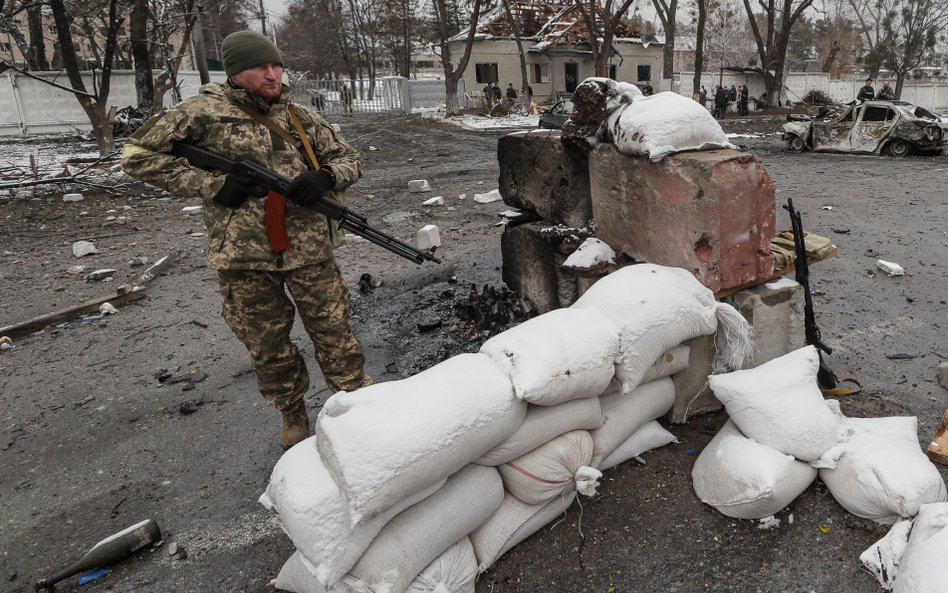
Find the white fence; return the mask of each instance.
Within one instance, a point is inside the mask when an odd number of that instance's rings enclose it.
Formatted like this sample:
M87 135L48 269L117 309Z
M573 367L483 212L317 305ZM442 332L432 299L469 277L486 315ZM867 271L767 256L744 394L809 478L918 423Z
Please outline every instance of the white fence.
M853 100L865 81L860 78L849 80L834 80L826 73L793 72L785 75L783 101L800 102L806 94L812 90L819 90L825 93L835 101L845 103ZM941 111L948 110L948 83L923 83L905 82L900 99L932 110ZM757 97L766 90L760 73L723 72L723 85L727 87L747 84L751 97ZM718 71L702 73L701 82L708 92L709 99L713 97L715 88L722 79ZM691 96L693 72L681 72L676 82L676 91L687 96ZM874 85L877 90L881 85L881 81L874 81ZM894 89L895 80L889 82Z
M84 112L73 94L18 73L11 72L0 78L0 136L31 134L83 132L91 130L91 126ZM445 104L445 88L443 80L410 80L398 77L386 77L377 80L377 101L365 101L360 98L361 87L357 85L353 98L346 103L338 97L341 87L324 91L324 111L331 115L349 112L355 107L368 105L372 108L354 109L358 112L385 111L402 111L407 114L414 108L437 107ZM116 71L112 73L108 104L122 108L137 103L133 71ZM195 95L201 86L197 71L183 71L177 76L182 99ZM70 87L66 73L46 72L35 75ZM314 101L305 85L293 99L311 107ZM222 82L227 78L223 72L210 72L212 82ZM463 79L458 86L458 98L464 108L465 90ZM92 72L84 74L84 82L90 93L93 88ZM175 103L170 92L164 95L164 105L169 106Z
M59 89L21 74L10 72L4 77L6 84L0 81L0 135L40 134L45 133L63 133L92 130L89 121L74 95L67 91ZM110 90L108 102L120 108L137 103L133 71L117 71L112 73ZM178 74L179 85L183 98L196 94L200 86L199 73L186 71ZM36 75L65 86L71 86L65 73L49 72ZM84 74L84 82L90 93L93 88L92 72ZM225 77L222 72L214 72L211 76L212 80L223 81ZM170 91L164 98L165 105L173 104Z

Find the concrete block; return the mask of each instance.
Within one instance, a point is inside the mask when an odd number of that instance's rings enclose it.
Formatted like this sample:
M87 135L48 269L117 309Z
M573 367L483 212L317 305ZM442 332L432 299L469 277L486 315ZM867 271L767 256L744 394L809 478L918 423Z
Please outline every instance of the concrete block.
M429 224L420 229L417 234L417 245L419 250L426 250L437 247L441 245L439 229L437 225Z
M803 286L790 278L785 277L776 281L740 291L727 299L750 323L754 332L754 356L750 366L756 366L805 346L805 323Z
M773 182L756 156L733 150L702 151L676 154L656 162L619 153L612 144L598 144L589 156L590 194L598 238L636 260L689 269L715 293L748 285L773 273L773 263L769 242L775 231L775 190Z
M503 263L502 276L508 287L530 302L539 314L559 308L570 306L596 279L581 278L561 265L565 260L591 233L588 229L567 227L540 222L506 227L501 238L501 246Z
M538 214L542 218L557 224L580 227L587 225L592 218L592 210L590 202L588 159L585 151L562 144L560 131L543 131L517 132L501 137L498 143L499 191L508 205Z
M720 410L723 406L714 395L708 385L708 377L711 373L712 365L715 355L714 335L700 336L684 342L684 345L689 347L689 363L687 368L671 376L676 390L675 400L669 418L671 422L679 424L687 422L688 418L704 413Z

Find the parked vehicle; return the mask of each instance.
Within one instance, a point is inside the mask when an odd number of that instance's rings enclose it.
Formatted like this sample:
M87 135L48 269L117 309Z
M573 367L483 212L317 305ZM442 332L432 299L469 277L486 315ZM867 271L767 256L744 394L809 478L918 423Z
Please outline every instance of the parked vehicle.
M562 99L553 105L547 112L540 115L539 122L539 127L549 129L561 129L573 112L574 106L572 101L568 99Z
M948 123L925 109L902 101L872 101L850 103L836 115L804 121L798 116L789 119L788 123L784 124L782 136L791 151L804 151L888 154L900 157L913 153L936 153L948 150Z

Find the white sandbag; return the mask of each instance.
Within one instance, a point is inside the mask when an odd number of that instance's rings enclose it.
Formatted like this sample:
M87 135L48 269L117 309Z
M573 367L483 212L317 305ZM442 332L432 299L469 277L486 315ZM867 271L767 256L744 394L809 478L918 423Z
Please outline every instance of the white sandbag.
M342 586L358 593L399 593L405 591L418 574L445 550L484 523L501 505L504 495L502 483L496 469L484 466L470 465L451 477L437 493L395 517L379 534L356 564L342 580Z
M676 374L688 368L691 347L681 344L660 355L656 362L645 372L639 384L643 384Z
M395 515L431 495L444 484L443 480L400 501L364 525L355 528L351 527L347 502L325 466L317 450L317 440L314 435L285 452L273 469L268 487L259 500L266 507L278 513L281 525L298 550L310 563L314 574L324 586L332 586L351 568L381 530Z
M869 572L874 575L884 589L889 590L893 588L904 551L909 539L912 528L912 520L902 520L895 523L886 535L871 546L860 555L859 560Z
M623 392L627 394L640 384L644 375L660 356L688 339L716 333L717 351L715 369L740 368L752 352L751 330L745 319L732 306L716 301L712 292L704 286L687 270L650 264L639 264L624 267L599 280L578 299L572 308L593 308L615 323L619 330L619 356L617 361L616 376L621 383Z
M651 420L632 434L628 439L596 466L599 470L604 471L649 451L677 441L676 436L664 428L655 420Z
M599 397L574 400L553 406L544 406L528 405L527 412L522 424L512 436L476 461L479 465L497 466L517 458L552 440L562 434L575 430L589 430L601 427L604 422Z
M411 583L405 593L475 593L475 582L478 572L477 562L473 547L469 538L464 537L445 551L422 571Z
M884 524L892 524L900 518L914 518L922 504L948 501L948 492L939 471L922 451L918 442L918 420L914 417L886 417L882 418L845 418L842 423L853 432L842 446L842 454L836 463L835 469L820 469L820 477L834 497L845 509L858 516Z
M728 148L735 149L735 145L731 144L720 125L706 108L693 100L673 92L666 91L649 96L634 97L631 104L625 105L613 112L603 124L600 139L612 142L621 153L649 158L653 161L658 161L670 154L679 152Z
M481 354L460 354L407 379L368 386L352 393L340 392L330 398L319 415L316 429L320 454L348 500L352 526L362 525L404 498L429 487L477 459L513 434L523 421L527 404L515 397L509 378L488 356Z
M299 551L295 551L283 565L276 578L271 583L276 589L293 593L326 593L327 589L320 583L315 574L316 570L306 560Z
M554 405L579 398L599 396L607 387L615 371L615 361L618 351L618 332L614 325L594 309L557 309L529 320L486 341L480 350L508 372L518 397L536 405Z
M599 467L602 461L612 453L646 423L667 413L674 404L675 390L673 382L669 377L638 386L629 396L618 392L605 395L600 398L604 420L602 427L590 432L593 442L593 452L591 463L594 467Z
M804 491L816 478L817 470L809 465L744 436L737 427L733 420L729 420L699 455L692 472L693 486L699 499L727 516L742 519L758 519L773 515L785 507Z
M807 346L751 369L709 376L709 384L715 395L724 405L730 417L746 436L802 461L819 462L821 466L831 465L833 460L820 458L829 452L838 457L838 449L830 451L839 444L843 428L838 417L827 407L816 380L819 363L818 354L814 346Z
M560 436L521 457L506 463L498 467L506 490L524 502L530 504L540 504L572 491L577 491L587 496L592 496L598 486L599 471L589 466L592 455L593 445L589 432L582 430L575 430Z
M478 563L478 567L481 572L485 571L505 553L563 514L577 496L575 491L539 505L528 505L507 492L499 509L481 526L470 535Z
M948 582L948 509L948 503L923 504L913 522L910 537L904 551L897 571L893 593L945 593Z

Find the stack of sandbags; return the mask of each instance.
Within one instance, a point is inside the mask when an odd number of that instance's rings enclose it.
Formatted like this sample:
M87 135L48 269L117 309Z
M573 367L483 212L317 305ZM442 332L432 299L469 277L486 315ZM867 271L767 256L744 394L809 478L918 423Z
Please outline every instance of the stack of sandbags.
M697 497L730 517L757 519L774 514L800 495L818 474L841 505L855 515L886 524L914 516L923 504L948 501L944 481L935 467L920 450L915 417L847 418L841 413L837 402L825 401L818 386L819 355L814 347L807 346L752 369L710 376L709 384L732 418L702 452L691 472Z
M879 581L883 588L899 593L944 593L948 580L948 565L945 561L948 556L948 502L922 504L914 520L902 520L895 523L888 534L862 553L860 559L863 564Z
M593 496L603 470L675 439L656 422L673 404L675 393L670 375L687 368L688 350L681 341L724 327L730 332L721 342L727 360L734 362L748 335L688 272L642 264L622 270L593 287L583 305L542 315L488 340L477 354L461 354L407 379L370 386L351 393L339 392L328 400L317 420L316 435L288 451L275 467L262 503L276 511L296 549L275 583L289 591L338 591L364 593L450 593L469 590L477 570L486 570L503 553L563 513L578 494Z

